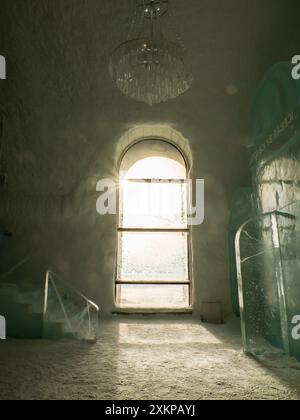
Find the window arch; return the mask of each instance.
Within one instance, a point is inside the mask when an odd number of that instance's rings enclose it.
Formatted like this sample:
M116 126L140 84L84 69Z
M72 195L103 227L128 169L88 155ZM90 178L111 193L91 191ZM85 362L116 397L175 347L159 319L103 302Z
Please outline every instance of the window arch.
M190 307L191 301L189 266L189 230L187 224L187 165L181 152L174 146L164 140L142 140L127 150L122 159L120 166L118 249L116 289L116 303L119 308L167 310L184 309Z

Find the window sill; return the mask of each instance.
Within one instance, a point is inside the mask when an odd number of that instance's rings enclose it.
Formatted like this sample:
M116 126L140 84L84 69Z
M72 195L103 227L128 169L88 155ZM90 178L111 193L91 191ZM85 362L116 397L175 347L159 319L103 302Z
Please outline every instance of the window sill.
M116 308L113 312L113 314L118 315L144 315L161 314L178 315L183 314L187 314L189 315L193 313L193 311L192 307L187 307L189 308L158 308L160 309L155 308L151 309L152 308L120 308Z

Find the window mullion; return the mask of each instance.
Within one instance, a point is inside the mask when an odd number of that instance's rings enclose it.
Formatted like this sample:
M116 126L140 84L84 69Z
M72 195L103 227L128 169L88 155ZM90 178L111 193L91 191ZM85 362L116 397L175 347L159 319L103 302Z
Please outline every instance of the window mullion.
M190 232L189 228L169 228L171 229L165 228L131 228L119 227L118 230L119 233L125 232L129 232L137 233L141 232L142 233L174 233L188 233Z
M133 183L156 184L186 184L188 180L184 179L127 179L126 182Z
M116 284L125 285L163 285L161 286L168 285L174 285L178 286L183 285L190 285L190 281L189 280L183 281L160 280L134 280L118 280L117 279Z

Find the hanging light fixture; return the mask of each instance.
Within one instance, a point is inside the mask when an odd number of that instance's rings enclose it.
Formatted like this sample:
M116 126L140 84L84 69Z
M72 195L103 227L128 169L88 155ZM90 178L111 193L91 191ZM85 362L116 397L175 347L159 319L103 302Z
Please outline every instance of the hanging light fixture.
M136 0L136 8L131 27L127 41L118 46L111 56L110 65L110 74L117 87L127 96L138 101L145 102L151 106L177 97L189 89L192 83L193 79L192 75L186 69L184 61L185 49L180 41L170 41L164 37L162 30L162 25L164 18L168 15L169 5L169 0Z

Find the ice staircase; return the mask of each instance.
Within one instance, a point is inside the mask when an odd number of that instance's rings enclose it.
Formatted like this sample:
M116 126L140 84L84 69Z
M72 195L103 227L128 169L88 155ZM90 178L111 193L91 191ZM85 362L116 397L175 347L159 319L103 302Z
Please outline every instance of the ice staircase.
M23 339L40 339L45 338L49 339L78 338L75 334L66 330L63 320L61 322L48 320L44 322L43 305L43 292L38 290L26 291L26 292L19 290L16 286L8 284L0 285L0 314L5 317L6 323L6 334L8 338Z
M82 294L63 282L57 275L50 271L46 272L46 282L40 288L34 287L22 287L9 283L0 283L0 315L4 316L6 321L6 334L7 338L22 339L82 339L92 341L96 341L98 330L99 308Z

